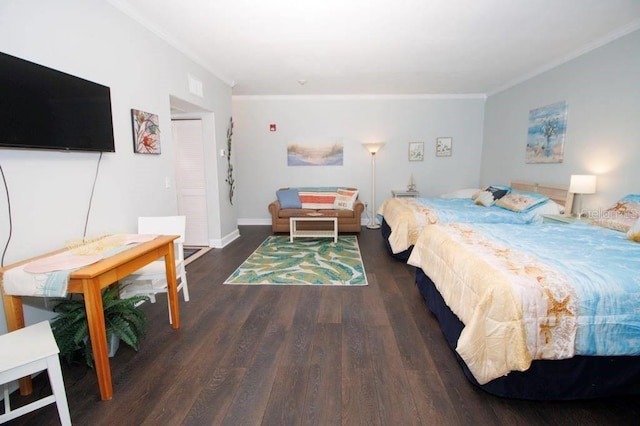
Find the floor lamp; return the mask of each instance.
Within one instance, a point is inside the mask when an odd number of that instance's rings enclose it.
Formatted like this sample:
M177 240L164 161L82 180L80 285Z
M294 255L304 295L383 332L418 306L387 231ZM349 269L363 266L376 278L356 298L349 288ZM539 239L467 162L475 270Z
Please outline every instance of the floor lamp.
M582 212L582 200L583 194L592 194L596 192L596 175L571 175L569 188L569 192L576 194L579 198L578 199L577 214L578 220L581 220Z
M371 155L372 161L372 202L371 207L372 217L366 227L370 229L379 229L381 226L377 219L376 211L375 196L375 158L376 154L384 145L384 143L363 143L362 145L368 150Z

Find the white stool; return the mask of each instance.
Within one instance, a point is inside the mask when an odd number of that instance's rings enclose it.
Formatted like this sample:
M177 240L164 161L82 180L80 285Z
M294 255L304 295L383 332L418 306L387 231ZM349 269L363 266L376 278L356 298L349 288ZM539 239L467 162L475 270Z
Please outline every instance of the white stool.
M59 350L48 321L44 321L0 336L0 384L4 384L4 401L5 413L0 415L0 424L35 410L52 403L56 403L62 425L71 425L71 421L68 406L58 354ZM47 370L53 394L11 411L7 383L44 370Z

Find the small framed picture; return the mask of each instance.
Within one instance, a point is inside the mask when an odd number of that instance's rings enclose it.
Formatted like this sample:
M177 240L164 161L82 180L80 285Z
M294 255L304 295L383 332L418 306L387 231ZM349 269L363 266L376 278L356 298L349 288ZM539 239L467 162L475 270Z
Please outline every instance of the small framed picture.
M452 155L452 137L439 137L436 141L436 157L448 157Z
M132 119L134 153L149 154L161 154L160 143L160 132L158 115L142 111L135 109L131 109Z
M410 142L409 145L409 161L423 161L424 159L424 142Z

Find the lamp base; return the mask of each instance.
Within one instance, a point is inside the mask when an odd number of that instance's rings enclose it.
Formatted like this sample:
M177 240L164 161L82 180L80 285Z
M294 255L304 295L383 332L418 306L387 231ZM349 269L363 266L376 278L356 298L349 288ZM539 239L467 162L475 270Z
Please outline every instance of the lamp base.
M374 224L368 224L367 223L366 228L371 229L380 229L381 227L381 225L376 223Z

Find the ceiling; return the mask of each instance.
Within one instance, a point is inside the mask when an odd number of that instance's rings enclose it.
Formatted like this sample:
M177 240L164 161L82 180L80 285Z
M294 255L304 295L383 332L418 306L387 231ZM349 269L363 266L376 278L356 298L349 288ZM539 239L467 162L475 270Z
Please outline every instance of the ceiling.
M233 95L343 95L347 94L424 95L462 95L494 93L635 30L640 29L640 0L200 0L107 0L112 4L157 34L233 87Z

